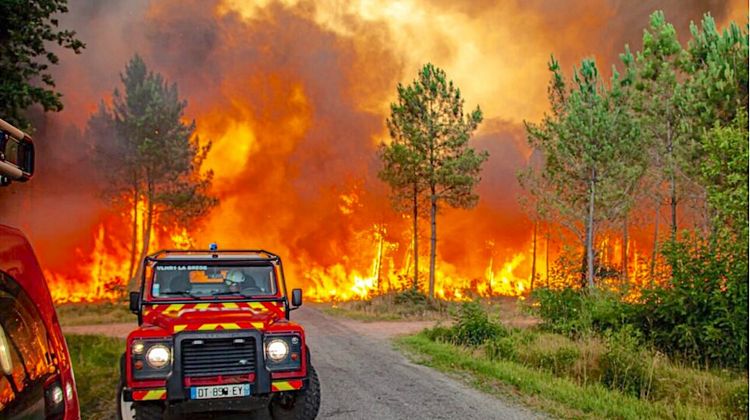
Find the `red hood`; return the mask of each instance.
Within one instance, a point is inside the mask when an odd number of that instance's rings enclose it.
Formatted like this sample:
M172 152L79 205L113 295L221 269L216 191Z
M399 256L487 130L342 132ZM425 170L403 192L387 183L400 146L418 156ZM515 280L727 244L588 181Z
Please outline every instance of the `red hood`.
M212 303L157 305L151 305L144 307L144 323L151 324L173 333L184 331L198 331L244 329L252 329L265 330L272 324L283 318L283 311L276 302L252 302L250 303Z

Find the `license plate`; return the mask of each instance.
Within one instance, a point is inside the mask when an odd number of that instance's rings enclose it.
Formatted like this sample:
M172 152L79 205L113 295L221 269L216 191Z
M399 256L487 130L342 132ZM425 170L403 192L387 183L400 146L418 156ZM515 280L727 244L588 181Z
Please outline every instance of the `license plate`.
M191 387L190 391L191 395L191 399L203 399L226 398L249 396L250 394L250 384L236 384L232 385L207 386L195 387Z

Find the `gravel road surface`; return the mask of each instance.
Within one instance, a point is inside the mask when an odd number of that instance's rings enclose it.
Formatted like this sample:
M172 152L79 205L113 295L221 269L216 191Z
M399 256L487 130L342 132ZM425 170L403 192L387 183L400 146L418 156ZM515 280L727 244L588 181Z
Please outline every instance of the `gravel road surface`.
M526 419L539 417L527 409L480 392L429 368L412 363L394 349L390 341L391 335L417 331L435 323L431 322L402 323L398 322L379 322L365 323L329 317L316 310L304 307L292 314L292 319L305 325L313 360L321 381L322 402L319 418L328 419Z
M432 369L412 363L394 348L390 339L395 335L416 332L435 322L363 322L331 317L314 308L304 307L292 313L292 320L305 326L313 363L320 377L322 402L318 419L529 419L543 416L516 404L483 393ZM124 337L135 324L115 324L96 326L79 326L63 328L66 333L101 334Z

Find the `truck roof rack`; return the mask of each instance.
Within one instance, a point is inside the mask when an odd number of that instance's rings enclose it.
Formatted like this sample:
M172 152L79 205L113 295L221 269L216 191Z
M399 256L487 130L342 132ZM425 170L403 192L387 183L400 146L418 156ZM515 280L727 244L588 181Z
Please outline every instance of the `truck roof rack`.
M217 259L223 256L227 257L231 255L234 259L239 258L243 258L274 261L278 261L281 259L278 255L262 249L235 249L213 250L161 250L147 256L146 258L153 261L160 260L170 257L178 257L174 259L177 259L181 256L189 257L206 256L210 256Z

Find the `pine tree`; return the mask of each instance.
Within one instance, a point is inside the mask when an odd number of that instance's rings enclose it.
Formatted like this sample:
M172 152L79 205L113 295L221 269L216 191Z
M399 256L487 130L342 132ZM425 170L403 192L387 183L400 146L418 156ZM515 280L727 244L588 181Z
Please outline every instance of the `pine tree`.
M412 187L415 221L417 216L416 208L421 196L429 202L431 231L430 246L429 298L434 298L437 240L437 214L442 203L459 208L470 208L477 204L478 197L473 191L480 178L481 165L488 159L488 152L477 152L469 146L470 137L482 120L480 107L465 115L463 111L464 102L459 90L452 82L447 80L445 72L431 64L426 64L421 70L417 79L407 86L398 85L398 102L391 105L391 117L388 122L392 137L396 139L392 158L400 163L398 175L386 177L393 189ZM385 160L386 168L390 165L389 160Z
M150 251L152 228L157 221L161 226L185 227L204 216L219 202L209 194L213 172L201 173L201 165L210 149L210 142L202 146L199 139L194 135L195 123L183 124L184 110L188 102L179 99L176 85L167 83L161 75L148 70L144 61L137 55L130 60L121 78L124 86L124 92L116 88L113 95L113 108L109 111L103 104L90 121L89 128L93 131L111 130L109 137L101 133L94 150L97 161L102 165L101 170L112 174L109 179L108 188L110 193L133 204L131 262L137 250L138 202L142 201L146 205L141 235L140 260ZM112 178L119 178L118 183Z

